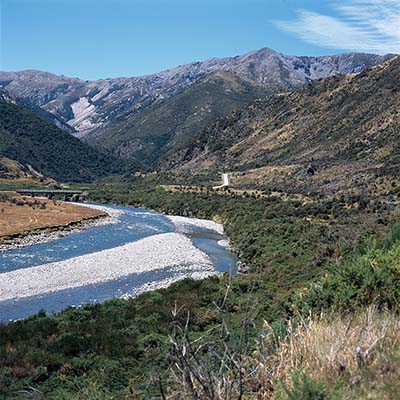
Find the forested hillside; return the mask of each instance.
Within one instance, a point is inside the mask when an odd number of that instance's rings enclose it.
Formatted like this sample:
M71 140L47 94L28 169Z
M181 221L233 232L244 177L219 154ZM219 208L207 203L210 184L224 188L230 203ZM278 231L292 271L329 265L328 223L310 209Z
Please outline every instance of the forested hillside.
M117 173L122 171L120 164L111 157L100 153L44 119L36 115L32 111L7 101L0 100L0 155L13 159L24 165L30 165L36 172L60 181L77 181L82 182L91 181L98 177Z

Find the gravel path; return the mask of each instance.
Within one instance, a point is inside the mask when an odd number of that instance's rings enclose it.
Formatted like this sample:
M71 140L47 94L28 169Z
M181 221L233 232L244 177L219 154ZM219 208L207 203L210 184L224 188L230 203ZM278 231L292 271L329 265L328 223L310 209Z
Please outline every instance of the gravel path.
M135 273L140 273L173 266L177 273L185 271L186 276L201 277L214 274L212 262L208 256L193 245L190 239L179 233L165 233L148 237L122 246L61 261L13 271L0 274L0 301L31 296L117 279Z

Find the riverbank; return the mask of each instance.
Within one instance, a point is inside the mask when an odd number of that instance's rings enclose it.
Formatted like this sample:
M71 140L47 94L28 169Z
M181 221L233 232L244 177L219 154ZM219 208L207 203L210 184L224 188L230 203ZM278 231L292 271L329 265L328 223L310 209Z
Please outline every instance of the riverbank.
M11 193L0 197L0 252L39 243L43 243L54 240L74 231L82 229L87 226L103 223L108 223L112 222L112 217L102 208L97 209L85 207L79 204L56 201L42 198L28 198Z
M167 219L174 224L178 232L183 233L192 233L194 230L194 228L198 228L207 230L215 232L218 234L223 235L224 231L223 225L214 221L207 219L196 218L190 217L186 217L175 215L164 215ZM105 212L111 214L116 212L123 213L115 209L109 207L96 204L84 203L82 206ZM80 204L78 203L72 203L75 204Z
M211 221L195 220L192 224L190 218L183 218L184 227L179 227L163 214L151 212L140 208L110 205L87 204L86 206L106 211L115 218L116 224L103 224L78 231L52 242L3 252L0 259L0 289L7 273L20 270L20 280L11 275L7 282L17 284L17 298L13 294L0 302L0 321L14 321L34 314L43 309L49 313L61 311L71 306L82 306L86 304L101 303L111 299L135 297L142 293L168 287L179 280L191 278L197 281L210 275L227 273L236 274L236 257L218 242L224 238L216 232L223 228ZM180 235L193 248L207 258L207 265L193 261L175 263L173 258L165 256L160 263L152 263L151 253L158 253L162 245L181 258L188 252L187 247L176 248L174 243L165 242L161 245L154 240L162 238L161 234L171 234ZM145 238L147 243L151 243L146 254L132 252L122 262L120 257L125 245L137 242ZM89 280L81 276L81 267L86 268L86 257L93 260L98 268L106 271L112 269L117 273L110 276L98 275L97 270L93 270ZM39 294L33 294L27 286L27 281L35 287L42 279L31 275L31 268L46 266L43 279L49 285L38 290ZM58 273L56 277L52 276L47 267L52 270L71 263L77 267L64 274ZM101 252L116 249L111 262ZM121 267L133 268L120 272ZM152 264L147 267L146 263Z
M27 297L109 281L133 274L137 274L167 268L173 268L175 273L185 271L185 277L203 278L216 273L213 269L212 261L206 254L195 247L189 238L177 233L163 233L165 234L154 235L122 246L61 261L28 268L21 269L1 274L0 293L0 301ZM165 286L168 282L163 282L161 286Z
M191 218L179 216L171 215L165 215L177 228L179 232L186 233L191 233L193 230L193 226L199 228L208 230L213 231L223 236L224 232L223 225L215 222L211 220L195 218Z

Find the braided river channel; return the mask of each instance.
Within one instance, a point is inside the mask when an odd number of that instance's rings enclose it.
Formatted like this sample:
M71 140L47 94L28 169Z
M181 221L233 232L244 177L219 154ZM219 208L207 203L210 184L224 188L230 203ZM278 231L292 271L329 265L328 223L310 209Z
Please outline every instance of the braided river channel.
M57 312L71 306L77 307L87 303L101 302L114 298L124 298L136 296L145 291L165 287L178 280L188 277L199 279L215 274L227 273L236 274L236 256L228 250L221 226L211 221L179 217L171 217L137 208L109 205L86 205L95 208L99 208L107 212L111 217L99 223L46 242L0 252L0 321L4 322L24 318L43 310L48 313Z

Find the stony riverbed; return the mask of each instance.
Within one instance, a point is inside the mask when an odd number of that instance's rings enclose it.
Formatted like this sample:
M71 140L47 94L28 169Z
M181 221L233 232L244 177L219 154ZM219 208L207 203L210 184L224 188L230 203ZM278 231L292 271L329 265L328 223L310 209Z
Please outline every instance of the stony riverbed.
M210 258L203 252L195 247L190 239L178 233L165 233L163 234L155 235L118 247L69 259L55 263L51 263L26 269L21 269L1 274L0 293L0 301L42 294L117 279L135 273L141 273L171 267L177 272L184 270L194 272L198 278L200 272L202 277L213 273L213 266ZM186 276L192 276L188 272Z
M26 247L0 253L0 321L22 318L42 309L49 311L59 311L68 306L102 301L115 297L124 297L136 296L145 291L165 287L178 280L188 277L199 279L215 274L226 272L235 273L236 257L226 249L227 241L222 234L222 226L212 221L174 216L167 216L136 208L118 206L86 205L106 212L111 216L95 226L90 226L47 243L39 243Z

